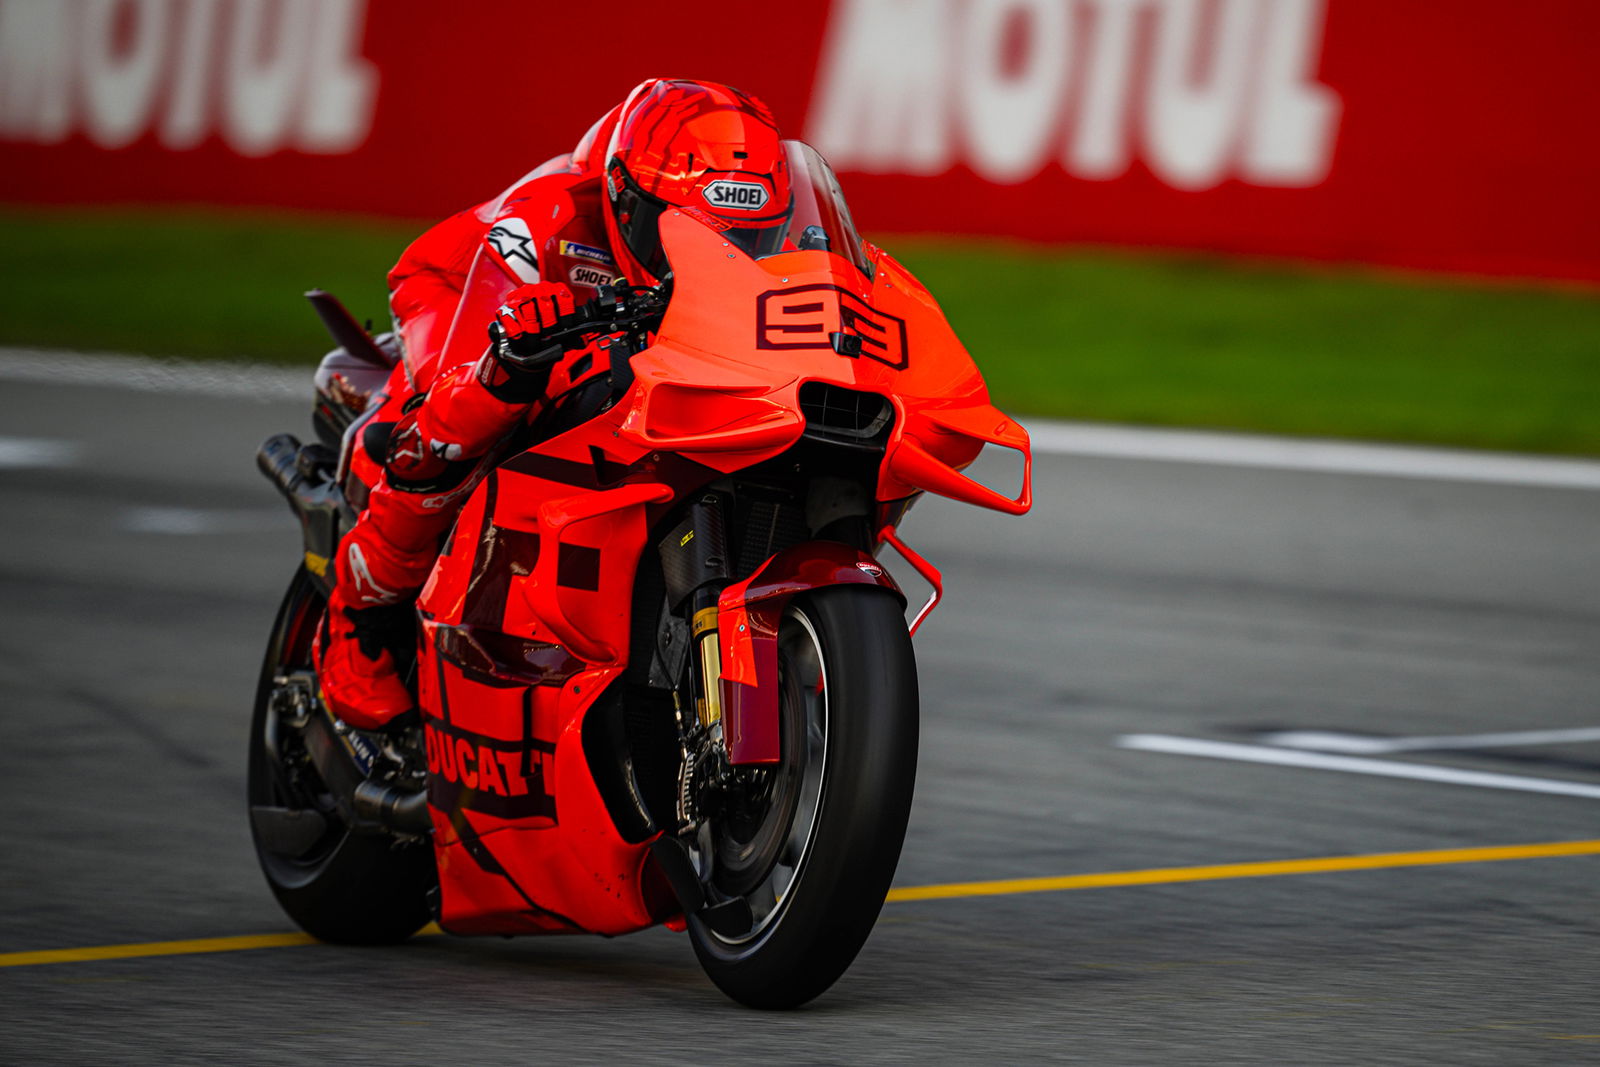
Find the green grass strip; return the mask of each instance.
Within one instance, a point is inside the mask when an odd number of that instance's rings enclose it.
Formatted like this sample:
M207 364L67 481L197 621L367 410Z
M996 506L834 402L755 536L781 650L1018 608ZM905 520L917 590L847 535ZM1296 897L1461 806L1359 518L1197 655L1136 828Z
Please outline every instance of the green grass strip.
M1062 252L994 245L975 247L943 242L908 242L892 246L935 294L982 367L998 402L1026 411L1089 419L1560 452L1600 453L1600 294L1384 275L1364 271L1087 251Z
M997 403L1021 414L1600 455L1600 293L1300 266L923 238L883 240L929 286L986 373ZM334 291L360 316L386 322L384 272L425 223L176 211L0 210L6 256L0 283L0 343L308 363L330 346L299 294L314 284Z
M408 242L427 224L298 216L235 215L197 211L23 210L12 208L0 212L0 232L6 252L0 276L0 343L195 357L314 363L332 345L302 293L318 286L337 294L358 318L388 325L386 274Z

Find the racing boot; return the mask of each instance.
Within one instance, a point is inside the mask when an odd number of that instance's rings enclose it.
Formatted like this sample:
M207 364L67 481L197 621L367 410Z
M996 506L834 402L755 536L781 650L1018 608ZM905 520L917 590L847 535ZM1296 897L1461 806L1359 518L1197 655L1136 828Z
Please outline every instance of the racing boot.
M358 729L379 730L414 708L415 698L400 677L400 664L412 658L416 636L414 598L434 556L422 552L410 558L382 544L366 520L354 527L339 548L336 586L330 597L324 623L314 643L313 652L324 701L336 716Z

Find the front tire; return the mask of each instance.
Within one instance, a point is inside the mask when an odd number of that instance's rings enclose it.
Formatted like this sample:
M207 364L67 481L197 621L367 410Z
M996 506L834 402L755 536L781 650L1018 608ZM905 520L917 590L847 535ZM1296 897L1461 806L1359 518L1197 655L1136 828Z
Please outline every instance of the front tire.
M253 838L263 873L284 911L308 933L324 941L353 944L386 944L406 940L428 921L427 893L437 880L431 846L426 842L399 845L386 836L353 834L306 753L303 737L273 706L278 678L312 670L312 640L325 608L325 599L303 567L292 581L274 625L255 700L248 754L248 790ZM284 826L285 812L321 829L315 833L272 833L264 831L273 815Z
M828 989L854 960L876 921L895 871L911 807L918 739L918 698L914 658L901 607L892 595L877 587L850 585L819 589L795 600L786 611L779 630L780 717L784 748L782 764L771 771L766 819L728 819L711 836L718 854L712 881L751 902L755 928L740 937L723 937L692 916L689 931L697 956L714 983L736 1001L756 1008L793 1008ZM773 857L753 867L752 855Z

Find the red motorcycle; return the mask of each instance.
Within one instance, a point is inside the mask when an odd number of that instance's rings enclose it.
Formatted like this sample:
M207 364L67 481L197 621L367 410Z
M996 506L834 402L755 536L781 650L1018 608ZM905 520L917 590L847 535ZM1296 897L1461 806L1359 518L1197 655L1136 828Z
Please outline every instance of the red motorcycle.
M303 446L286 434L263 444L259 463L301 517L306 552L274 626L255 705L249 756L249 810L260 863L282 907L309 933L334 942L403 941L431 919L453 934L628 933L659 924L686 931L707 973L731 998L756 1007L794 1007L825 991L851 963L876 921L897 864L912 800L918 733L917 683L910 636L942 595L939 573L901 540L897 527L924 490L1016 515L1030 508L1031 458L1025 430L991 405L981 376L928 292L892 258L858 238L831 170L810 147L787 144L796 204L781 252L753 259L692 210L669 210L660 221L673 290L609 288L560 328L611 337L611 368L560 397L471 492L420 596L413 682L424 722L406 732L363 733L332 717L320 702L310 649L332 576L328 563L365 490L349 472L351 446L363 423L350 398L381 383L392 360L324 294L312 294L344 349L323 364L314 419L323 440ZM1024 458L1021 492L1013 499L962 474L987 442L1018 450ZM874 554L891 545L934 589L907 629L905 595Z

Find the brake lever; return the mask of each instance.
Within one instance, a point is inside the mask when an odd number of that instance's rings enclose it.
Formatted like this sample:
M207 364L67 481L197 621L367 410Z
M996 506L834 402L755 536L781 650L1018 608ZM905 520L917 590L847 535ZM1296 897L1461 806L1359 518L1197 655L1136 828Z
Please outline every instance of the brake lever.
M540 348L530 351L519 351L519 341L508 341L498 321L490 322L489 331L491 340L506 361L522 369L532 370L557 361L566 349L565 341L589 333L632 331L665 309L665 303L656 287L599 286L597 297L567 315L559 317L552 326L526 341L538 341Z
M507 339L504 329L497 320L489 324L488 331L492 350L501 362L524 371L532 371L551 365L560 359L564 349L559 340L545 344L535 350L523 351L518 341ZM548 334L539 334L535 339L541 341L549 341Z

